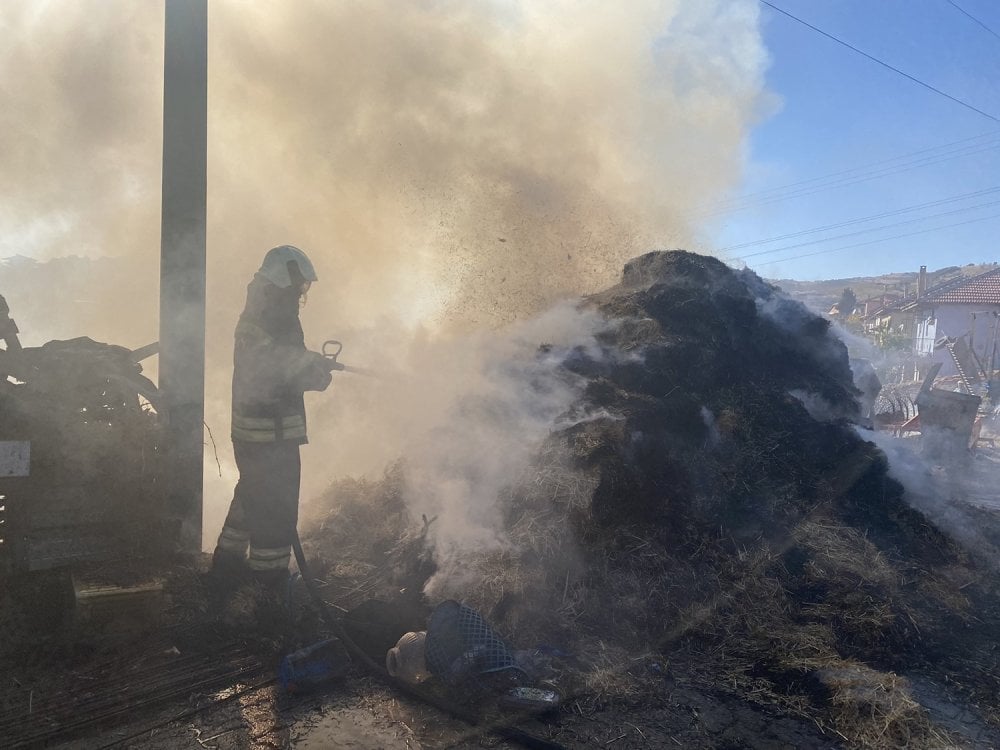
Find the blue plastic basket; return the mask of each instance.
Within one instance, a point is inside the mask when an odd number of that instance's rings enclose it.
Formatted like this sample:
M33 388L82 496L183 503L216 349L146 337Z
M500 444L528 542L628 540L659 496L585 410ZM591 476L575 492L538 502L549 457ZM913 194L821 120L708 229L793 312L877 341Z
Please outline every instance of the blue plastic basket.
M523 675L523 671L516 663L510 650L489 625L476 611L454 600L446 600L435 608L428 622L425 644L425 653L428 670L448 684L455 685L475 676L507 670L516 670Z

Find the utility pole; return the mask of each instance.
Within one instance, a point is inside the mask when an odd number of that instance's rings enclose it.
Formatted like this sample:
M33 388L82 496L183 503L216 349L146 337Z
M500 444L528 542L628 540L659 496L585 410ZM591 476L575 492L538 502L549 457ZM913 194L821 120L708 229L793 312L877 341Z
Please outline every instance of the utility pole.
M998 333L1000 333L1000 313L993 311L994 321L990 359L990 370L988 378L988 382L995 379L996 365L996 358L998 339Z
M180 522L179 548L185 552L201 552L202 524L203 438L205 361L206 180L207 140L207 0L165 0L165 29L160 294L160 325L159 384L165 400L169 443L165 446L166 492L172 515Z

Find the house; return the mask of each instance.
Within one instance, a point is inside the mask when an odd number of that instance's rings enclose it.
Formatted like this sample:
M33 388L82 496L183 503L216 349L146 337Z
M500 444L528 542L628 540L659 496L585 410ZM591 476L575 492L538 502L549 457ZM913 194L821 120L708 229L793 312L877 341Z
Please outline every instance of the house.
M977 383L984 373L1000 368L1000 266L995 263L992 268L974 276L952 277L929 287L926 266L921 266L915 294L909 293L900 298L875 298L868 300L861 320L864 332L882 347L908 351L911 356L903 369L905 380L922 380L923 376L936 361L942 363L940 376L961 378L957 361L964 363L964 374Z
M913 353L928 363L941 362L940 376L961 375L977 381L1000 366L1000 267L995 267L977 275L955 279L927 288L918 283L918 295L898 307L898 315L907 322L913 345ZM926 279L926 268L921 266L921 280Z
M860 302L858 307L864 327L867 332L881 324L899 309L900 305L908 301L905 295L895 291L887 292L880 295L869 297Z

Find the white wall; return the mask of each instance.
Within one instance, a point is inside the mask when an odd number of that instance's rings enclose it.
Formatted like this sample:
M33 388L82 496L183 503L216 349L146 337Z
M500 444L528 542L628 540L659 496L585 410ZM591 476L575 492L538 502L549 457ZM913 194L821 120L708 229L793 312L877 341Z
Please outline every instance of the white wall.
M933 307L933 313L937 321L936 334L938 338L945 336L955 338L971 332L973 349L985 368L991 367L989 361L993 346L994 331L1000 314L1000 305L944 304ZM942 348L931 355L933 361L939 361L943 363L939 376L956 375L957 371L948 350ZM994 366L1000 368L1000 340L998 340L997 360Z

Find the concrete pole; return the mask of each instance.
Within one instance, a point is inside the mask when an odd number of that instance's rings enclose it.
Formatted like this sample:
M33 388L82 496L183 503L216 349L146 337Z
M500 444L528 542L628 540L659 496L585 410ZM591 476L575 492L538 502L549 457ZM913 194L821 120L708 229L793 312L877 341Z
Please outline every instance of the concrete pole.
M179 548L188 553L201 551L205 351L207 94L207 0L165 0L165 33L161 241L159 382L167 409L170 442L166 447L165 486L172 514L180 521Z

